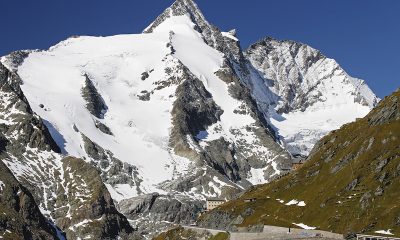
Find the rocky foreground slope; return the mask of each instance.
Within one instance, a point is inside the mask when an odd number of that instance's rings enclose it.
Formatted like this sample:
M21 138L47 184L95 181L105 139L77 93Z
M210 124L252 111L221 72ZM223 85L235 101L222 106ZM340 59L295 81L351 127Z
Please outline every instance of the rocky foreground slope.
M224 32L209 23L193 0L177 0L140 34L94 37L82 36L72 37L44 51L19 51L1 58L0 73L0 120L1 136L4 141L2 160L18 181L31 193L43 216L58 227L68 239L81 238L100 239L139 236L150 236L173 223L188 224L195 220L204 207L204 199L211 197L233 198L253 185L269 182L291 171L293 157L307 155L315 142L327 132L366 114L378 100L365 84L348 76L339 66L306 45L286 41L264 40L243 52L235 31ZM334 116L345 111L349 114L336 120ZM298 65L297 74L290 71ZM316 128L303 125L316 123ZM292 125L303 120L302 125ZM329 116L320 119L314 116Z
M400 236L400 208L399 204L400 194L398 187L400 183L400 89L383 100L366 117L345 125L338 130L332 132L317 143L303 167L278 181L268 184L254 187L236 200L229 202L221 207L201 217L199 222L201 226L234 230L240 227L264 225L271 225L291 227L305 226L347 234L352 233L373 233L385 231ZM249 203L245 199L254 199Z

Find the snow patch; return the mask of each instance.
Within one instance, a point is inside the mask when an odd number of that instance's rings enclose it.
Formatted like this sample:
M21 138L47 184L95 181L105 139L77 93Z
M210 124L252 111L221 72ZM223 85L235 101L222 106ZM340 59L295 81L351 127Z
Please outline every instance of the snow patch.
M131 198L139 196L135 187L132 187L128 184L118 184L114 186L112 186L109 184L105 184L107 188L110 193L112 198L117 202L118 202L124 199L128 199Z
M292 200L285 204L285 205L289 206L292 205L297 205L298 203L298 201L296 200Z
M68 228L72 231L75 231L75 229L83 226L94 221L86 219Z
M296 205L302 207L306 206L306 203L303 201L301 201Z
M187 142L189 146L190 149L194 150L198 153L202 152L201 151L201 150L195 142L193 141L192 136L188 134L186 137L187 138Z
M299 201L294 199L285 204L287 206L296 205L302 207L306 206L306 203L303 201Z
M375 231L375 233L387 235L395 235L391 233L391 229L387 229L389 230L381 230Z
M246 179L254 185L261 184L265 183L264 170L265 172L266 168L257 169L255 168L251 168L250 171L250 177Z
M317 228L315 227L311 227L306 225L302 223L297 223L299 224L296 223L292 223L295 225L304 229L309 230L314 230Z
M231 39L235 41L239 41L238 38L235 37L232 33L228 32L221 32L223 36Z

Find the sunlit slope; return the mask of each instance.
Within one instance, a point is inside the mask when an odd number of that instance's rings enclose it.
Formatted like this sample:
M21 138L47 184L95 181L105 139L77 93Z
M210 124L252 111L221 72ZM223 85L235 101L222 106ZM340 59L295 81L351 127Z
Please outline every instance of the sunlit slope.
M317 145L310 156L308 162L299 170L273 183L256 187L245 194L239 199L226 204L207 215L203 216L201 220L201 225L244 226L263 224L286 226L293 226L302 223L308 226L340 233L357 232L363 232L374 233L381 230L389 231L396 235L400 235L400 98L400 89L386 98L364 118L348 124L324 137ZM255 198L254 202L247 203L243 200ZM224 215L225 223L217 222Z

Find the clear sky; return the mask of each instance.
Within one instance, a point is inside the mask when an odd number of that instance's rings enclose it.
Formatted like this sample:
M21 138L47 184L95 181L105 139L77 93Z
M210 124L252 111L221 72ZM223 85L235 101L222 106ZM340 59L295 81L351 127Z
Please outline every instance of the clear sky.
M209 22L224 30L237 29L243 48L247 48L250 44L265 36L270 36L280 39L289 39L306 43L322 51L326 56L336 59L349 74L365 80L379 97L384 97L400 86L400 0L196 0ZM149 24L166 8L173 3L173 0L16 0L10 1L2 0L0 4L0 19L1 23L0 38L0 55L5 55L12 51L22 49L46 49L71 35L86 35L103 36L127 33L139 33Z

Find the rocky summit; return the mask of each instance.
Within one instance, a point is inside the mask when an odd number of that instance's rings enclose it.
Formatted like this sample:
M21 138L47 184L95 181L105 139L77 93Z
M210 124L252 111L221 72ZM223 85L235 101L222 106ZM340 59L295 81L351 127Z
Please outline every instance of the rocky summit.
M367 114L380 101L363 81L351 77L333 60L305 44L266 38L243 50L235 30L224 32L208 22L193 0L177 0L140 34L119 35L106 37L74 36L46 50L17 51L1 58L0 71L0 158L4 164L0 166L0 208L8 217L0 217L0 238L21 239L27 236L37 239L139 239L150 238L175 223L189 226L203 210L206 198L235 199L252 186L271 182L291 172L293 160L306 158L316 142L331 131ZM373 119L373 124L380 124L385 119Z

